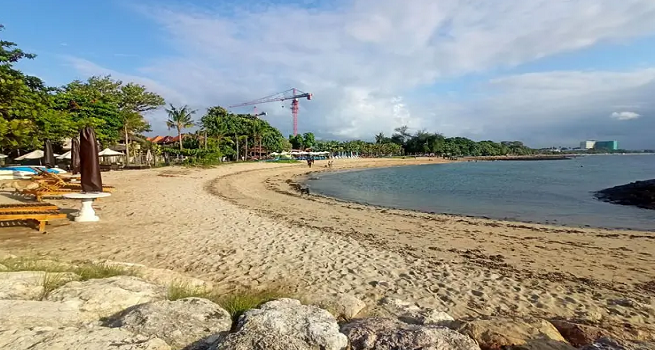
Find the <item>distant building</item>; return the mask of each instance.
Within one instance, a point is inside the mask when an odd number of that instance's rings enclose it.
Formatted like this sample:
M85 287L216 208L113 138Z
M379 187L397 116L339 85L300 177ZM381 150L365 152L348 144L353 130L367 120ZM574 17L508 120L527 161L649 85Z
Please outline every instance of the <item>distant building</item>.
M596 141L594 140L589 140L585 141L582 141L580 144L580 149L592 149L595 147Z
M593 148L595 149L602 150L611 150L613 151L618 150L618 142L616 141L596 141Z

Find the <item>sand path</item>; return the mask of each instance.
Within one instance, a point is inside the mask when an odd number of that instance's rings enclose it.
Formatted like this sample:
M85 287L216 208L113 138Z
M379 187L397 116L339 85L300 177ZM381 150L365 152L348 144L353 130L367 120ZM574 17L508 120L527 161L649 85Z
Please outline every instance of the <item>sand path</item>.
M115 195L97 203L102 222L92 224L70 224L53 227L46 236L23 228L1 228L0 249L16 254L44 254L67 259L110 259L172 269L217 282L224 286L259 286L283 281L306 293L345 292L356 294L370 302L383 296L391 296L442 309L457 317L498 314L574 317L592 320L602 319L647 324L655 324L653 292L639 286L655 279L653 254L655 246L652 233L561 228L457 217L413 213L341 203L326 199L285 194L290 189L285 179L308 172L304 165L257 164L227 165L209 170L161 169L108 173L104 182L119 187ZM370 161L337 161L337 168L394 165L423 162L425 160L374 160ZM62 200L54 202L65 208L76 208L76 202Z

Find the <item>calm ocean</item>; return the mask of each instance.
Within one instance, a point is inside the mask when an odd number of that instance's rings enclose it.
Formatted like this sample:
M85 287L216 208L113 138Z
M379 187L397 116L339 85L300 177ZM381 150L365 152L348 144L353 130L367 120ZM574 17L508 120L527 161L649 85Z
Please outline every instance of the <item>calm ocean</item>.
M593 196L594 191L635 181L655 178L655 155L601 155L582 157L570 160L548 161L519 161L469 162L374 169L318 174L315 179L306 182L313 192L349 201L388 207L440 213L459 214L493 218L571 226L583 226L645 230L655 231L655 211L611 204L596 200Z

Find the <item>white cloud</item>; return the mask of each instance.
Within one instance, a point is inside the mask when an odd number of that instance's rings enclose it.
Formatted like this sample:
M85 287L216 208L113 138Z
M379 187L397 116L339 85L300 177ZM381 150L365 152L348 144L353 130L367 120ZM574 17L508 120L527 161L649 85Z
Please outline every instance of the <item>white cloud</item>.
M562 72L536 73L500 78L480 86L476 94L464 100L456 95L415 96L413 90L431 85L441 79L514 66L543 57L585 48L600 42L618 41L652 34L655 30L655 2L651 0L530 0L526 1L448 0L353 0L340 2L332 8L304 8L294 5L264 3L206 8L149 6L139 8L141 12L159 24L177 54L151 58L154 63L141 69L144 76L157 77L153 83L173 91L184 103L206 106L220 104L225 106L254 99L293 87L315 94L312 101L301 101L299 131L317 130L324 135L344 138L369 137L380 131L390 133L398 124L406 123L414 128L430 128L450 134L464 134L482 137L520 136L520 130L583 119L592 114L605 116L613 110L607 105L646 104L650 101L634 91L652 81L655 71L648 69L637 72ZM257 107L267 111L272 122L286 133L291 129L290 111L274 103Z
M611 114L611 118L623 121L626 120L630 120L639 118L641 115L637 113L633 112L625 111L623 112L614 112Z

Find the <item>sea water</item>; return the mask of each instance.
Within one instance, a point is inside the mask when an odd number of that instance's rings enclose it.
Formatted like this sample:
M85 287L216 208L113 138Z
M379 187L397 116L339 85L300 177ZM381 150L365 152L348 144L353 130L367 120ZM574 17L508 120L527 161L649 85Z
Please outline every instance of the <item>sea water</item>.
M349 201L380 206L429 212L454 214L570 226L616 228L655 231L655 211L601 202L594 197L594 192L602 189L635 181L655 178L655 155L599 155L579 157L571 160L470 162L370 169L319 174L307 183L313 192Z

